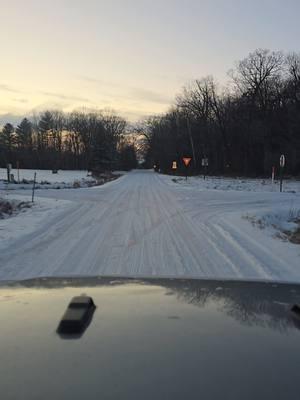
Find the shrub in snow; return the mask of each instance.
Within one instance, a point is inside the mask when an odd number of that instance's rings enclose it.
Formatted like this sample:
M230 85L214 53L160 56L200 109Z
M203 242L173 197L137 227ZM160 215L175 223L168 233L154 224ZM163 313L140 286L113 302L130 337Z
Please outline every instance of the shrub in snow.
M31 207L31 203L27 202L23 202L15 201L13 200L9 201L2 199L0 199L0 219L10 216L22 210L22 209Z
M80 188L81 186L80 181L76 180L75 182L74 180L73 187L74 188Z
M13 209L12 204L7 201L1 200L0 201L0 218L4 218L4 214L11 215L13 211Z
M271 231L274 237L279 238L282 240L289 240L295 243L300 243L300 209L290 208L289 210L285 209L279 209L272 212L267 213L263 213L259 215L248 215L242 216L251 222L253 226L255 226L261 229L267 229Z

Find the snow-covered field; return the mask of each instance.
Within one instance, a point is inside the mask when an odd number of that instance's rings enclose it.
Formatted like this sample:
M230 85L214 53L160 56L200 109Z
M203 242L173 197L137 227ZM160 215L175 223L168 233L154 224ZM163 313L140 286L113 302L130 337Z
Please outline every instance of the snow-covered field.
M39 183L43 182L56 183L72 183L77 180L88 179L93 179L89 177L87 171L81 170L58 170L58 174L53 174L51 170L25 169L19 169L19 178L21 182L24 179L30 181L34 180L34 173L37 172L36 181ZM4 168L0 168L0 180L7 180L7 170ZM18 178L18 173L17 169L12 169L11 172L14 176L14 179L17 180Z
M70 171L60 170L54 175L51 170L43 170L21 169L19 171L19 176L17 170L13 169L11 172L14 176L15 181L8 184L4 181L7 179L7 174L6 169L0 167L0 189L11 190L16 190L20 189L25 190L31 190L35 172L36 172L36 188L43 189L58 189L78 187L88 187L93 184L97 184L94 178L88 175L87 171L79 170Z
M273 185L271 179L260 179L238 178L216 177L207 176L204 180L203 176L197 176L195 177L190 177L186 180L185 178L181 177L173 177L172 181L176 184L180 184L187 188L191 188L195 190L203 190L207 189L212 190L229 190L259 192L276 192L280 191L279 181L275 180ZM283 192L300 192L300 180L283 179Z
M282 239L274 234L269 227L280 230L281 226L274 227L272 223L267 223L262 230L252 219L262 219L268 215L276 216L280 209L281 220L288 223L289 210L300 210L300 195L298 182L289 182L292 189L283 193L269 191L266 184L262 184L257 192L258 185L251 182L233 184L219 180L218 190L203 186L201 178L191 178L187 181L173 182L174 177L156 174L151 171L133 171L114 181L99 187L63 190L37 190L37 205L53 211L52 216L47 214L31 227L29 232L21 232L3 245L0 254L0 279L22 279L39 276L88 276L103 275L126 276L155 276L284 281L300 283L300 246ZM38 208L34 208L4 221L5 229L0 219L0 232L4 235L11 222L11 232L17 232L20 226L30 224ZM25 191L14 191L15 195L19 194L26 195ZM245 190L241 190L240 184L245 184Z
M70 171L60 170L54 175L51 170L41 170L19 169L19 177L17 170L12 170L12 174L14 175L14 182L7 183L6 170L2 168L0 171L0 190L6 190L7 192L13 190L32 190L35 171L36 173L36 180L35 189L59 189L82 188L86 188L101 185L112 179L114 179L118 176L123 174L124 172L120 171L116 171L111 174L107 174L105 173L96 178L93 177L85 171L79 170Z

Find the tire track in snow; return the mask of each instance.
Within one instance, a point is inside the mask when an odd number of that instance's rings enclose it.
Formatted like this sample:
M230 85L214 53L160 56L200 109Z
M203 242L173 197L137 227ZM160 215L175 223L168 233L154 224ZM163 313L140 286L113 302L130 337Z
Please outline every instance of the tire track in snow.
M264 248L255 238L235 227L226 216L226 210L232 212L239 200L228 201L228 193L222 204L221 194L214 192L211 204L206 205L210 197L210 193L198 191L196 201L191 200L187 211L182 204L183 190L175 185L168 185L163 177L151 172L138 171L129 174L105 187L72 191L48 192L49 196L59 196L66 199L70 196L74 196L73 203L69 210L48 222L32 234L18 241L18 248L8 248L1 256L0 278L5 279L20 279L38 276L84 276L107 275L132 276L155 276L242 279L284 279L287 274L300 280L300 273L292 267L285 266L283 259L278 260L268 248ZM241 207L246 207L246 202L241 200ZM261 207L263 201L257 201L257 206Z
M229 242L234 243L241 252L251 257L255 264L252 264L253 272L256 268L259 276L265 274L267 279L271 279L275 278L284 281L288 276L289 280L294 276L295 270L277 256L273 254L271 250L261 244L259 240L255 240L249 235L245 233L240 229L234 226L229 222L222 219L217 226L221 232L229 237ZM251 264L248 268L251 269Z

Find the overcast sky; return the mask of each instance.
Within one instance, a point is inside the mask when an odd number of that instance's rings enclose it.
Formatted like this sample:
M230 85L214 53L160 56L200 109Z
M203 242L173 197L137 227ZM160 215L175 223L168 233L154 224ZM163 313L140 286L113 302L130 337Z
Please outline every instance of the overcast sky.
M165 112L183 85L194 79L213 74L221 84L226 82L228 70L233 67L235 62L257 48L268 48L272 50L300 51L300 0L98 0L0 0L0 73L0 114L24 115L34 110L57 108L68 110L79 107L94 108L111 108L132 120L144 115Z

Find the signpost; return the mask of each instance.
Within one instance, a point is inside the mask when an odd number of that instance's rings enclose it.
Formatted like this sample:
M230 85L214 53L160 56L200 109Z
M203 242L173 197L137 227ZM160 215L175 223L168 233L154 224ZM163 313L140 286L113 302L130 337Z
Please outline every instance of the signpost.
M17 172L18 180L18 185L20 182L19 167L19 162L18 160L16 164L17 168Z
M32 204L34 201L34 196L36 181L36 171L34 174L34 178L32 190Z
M183 157L183 160L182 158L184 165L185 163L186 171L186 181L187 179L187 175L188 167L192 159L191 157Z
M280 157L280 192L282 192L283 175L283 171L285 166L285 156L282 154Z
M272 192L273 190L274 185L275 173L275 166L273 166L272 169L271 183L272 187Z
M205 180L207 172L208 162L208 158L204 157L206 158L202 158L202 162L201 163L202 167L204 167L204 180Z
M12 164L8 163L7 166L7 182L9 183L11 179L11 175L10 177L11 174Z

